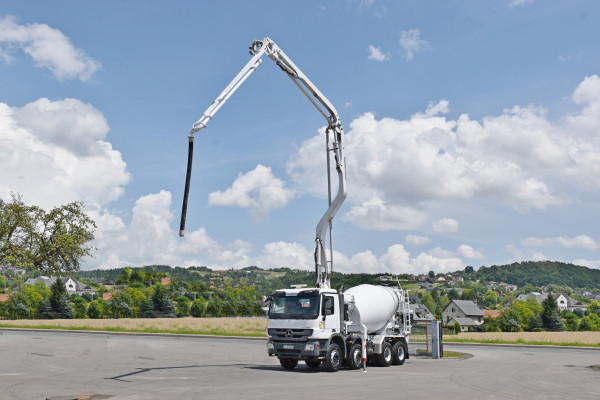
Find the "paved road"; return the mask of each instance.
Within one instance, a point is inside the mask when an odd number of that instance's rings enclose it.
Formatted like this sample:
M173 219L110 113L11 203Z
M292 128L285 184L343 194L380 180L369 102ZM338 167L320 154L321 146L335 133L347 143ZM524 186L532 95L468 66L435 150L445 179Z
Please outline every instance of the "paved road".
M473 357L466 359L446 359L438 360L411 358L404 365L387 368L369 368L367 372L342 370L337 373L315 372L300 364L293 372L281 369L276 359L266 356L265 340L223 339L32 331L0 330L0 400L59 398L63 396L96 399L292 399L312 400L316 398L379 399L405 398L482 399L600 399L600 371L589 366L600 364L600 350L446 345L445 349L470 353Z

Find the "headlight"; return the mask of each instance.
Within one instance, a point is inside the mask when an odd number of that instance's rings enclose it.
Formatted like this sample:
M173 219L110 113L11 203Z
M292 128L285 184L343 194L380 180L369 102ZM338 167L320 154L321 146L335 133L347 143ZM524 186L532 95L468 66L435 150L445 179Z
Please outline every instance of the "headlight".
M314 344L306 344L304 348L305 351L314 351Z
M268 342L267 344L267 348L271 350L274 349L274 346L272 342Z

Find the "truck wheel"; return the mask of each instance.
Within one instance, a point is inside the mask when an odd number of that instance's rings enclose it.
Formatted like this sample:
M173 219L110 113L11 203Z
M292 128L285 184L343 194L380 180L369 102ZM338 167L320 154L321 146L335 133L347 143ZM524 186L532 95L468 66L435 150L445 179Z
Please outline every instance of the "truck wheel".
M319 368L321 361L319 360L306 360L305 362L307 366L314 369Z
M298 360L297 359L287 358L280 358L279 360L282 367L286 369L293 369L297 366L298 362Z
M403 365L405 361L406 357L406 349L403 343L399 341L397 342L396 342L392 348L393 358L392 364L395 365Z
M326 371L332 372L336 372L340 368L342 361L342 355L341 348L337 344L333 343L329 346L325 360L323 362L323 366Z
M349 368L353 370L358 369L362 367L362 346L360 343L356 343L351 346L347 360L347 364Z
M392 363L393 359L392 346L387 342L383 342L382 345L381 349L381 353L377 357L377 364L381 367L389 367Z

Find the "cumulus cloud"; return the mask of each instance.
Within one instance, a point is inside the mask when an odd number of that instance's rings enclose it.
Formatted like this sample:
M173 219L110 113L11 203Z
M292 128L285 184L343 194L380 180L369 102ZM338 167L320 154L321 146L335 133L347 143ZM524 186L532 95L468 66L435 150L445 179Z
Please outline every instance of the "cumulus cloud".
M425 245L431 242L431 240L429 237L417 235L407 235L405 239L406 243L409 244L419 246Z
M416 29L411 29L406 31L404 29L401 33L400 44L405 52L405 56L408 61L413 61L415 54L429 49L430 47L429 42L421 38L421 34L420 30Z
M209 205L230 206L250 209L251 215L257 220L267 220L269 212L273 209L283 207L294 198L295 192L285 187L285 183L281 180L275 177L270 168L259 164L255 169L244 174L240 173L237 178L229 188L224 191L216 191L209 194Z
M483 258L483 254L472 247L468 245L464 244L460 245L457 252L458 254L461 258L472 259L481 259Z
M86 82L101 66L99 62L88 56L81 50L75 47L68 38L60 31L45 24L32 24L22 25L18 24L15 18L10 15L0 19L0 55L5 61L10 62L14 60L13 53L15 49L20 49L31 57L35 62L36 66L49 69L58 80L72 79L78 79Z
M77 200L92 204L104 205L119 198L130 178L120 152L113 149L111 144L105 140L109 127L102 113L90 105L75 99L67 99L52 101L44 98L19 108L0 103L0 168L3 178L0 184L0 195L6 198L11 191L22 194L25 200L47 208Z
M518 6L529 3L531 3L535 0L513 0L510 4L511 7Z
M427 218L427 213L410 207L406 207L399 205L386 205L384 201L376 197L352 207L341 219L351 222L364 229L371 230L385 231L392 230L406 230L419 228Z
M454 233L458 231L459 227L459 222L451 218L443 218L433 223L433 228L435 232L440 233Z
M600 137L597 133L600 122L600 78L594 75L584 79L573 92L572 100L579 107L577 111L551 121L540 106L515 106L477 120L464 113L455 119L446 117L451 107L447 100L429 103L424 112L418 112L406 119L378 118L372 113L365 113L351 121L345 135L345 149L348 162L348 198L343 218L365 229L383 230L400 229L416 229L426 223L430 206L435 202L478 199L507 205L522 213L569 203L582 193L600 191ZM326 134L322 128L317 135L304 141L288 161L287 170L298 190L316 196L323 196L322 189L326 184L323 168L324 162L315 162L315 156L321 153Z
M521 245L528 247L560 247L572 249L583 249L593 251L599 248L598 242L586 235L579 235L574 237L541 238L529 237L522 240Z
M368 55L368 59L369 59L381 62L386 61L390 58L390 54L389 53L385 53L378 47L371 45L369 45L367 49Z

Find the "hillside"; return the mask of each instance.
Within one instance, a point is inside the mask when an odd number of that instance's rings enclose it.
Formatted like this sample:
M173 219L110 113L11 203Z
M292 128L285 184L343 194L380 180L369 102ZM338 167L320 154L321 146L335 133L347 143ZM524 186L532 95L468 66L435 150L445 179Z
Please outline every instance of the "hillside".
M560 262L546 261L540 261L536 262L530 261L528 262L514 263L509 265L482 267L473 274L476 279L487 281L505 282L510 284L514 284L520 287L530 283L534 286L542 286L552 284L575 288L600 289L600 270Z

